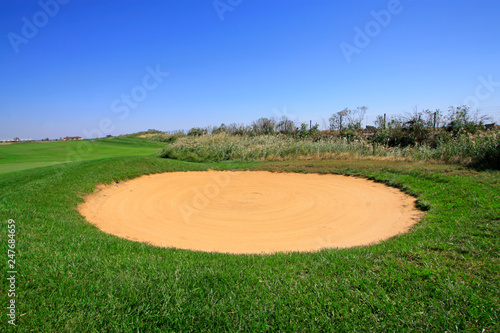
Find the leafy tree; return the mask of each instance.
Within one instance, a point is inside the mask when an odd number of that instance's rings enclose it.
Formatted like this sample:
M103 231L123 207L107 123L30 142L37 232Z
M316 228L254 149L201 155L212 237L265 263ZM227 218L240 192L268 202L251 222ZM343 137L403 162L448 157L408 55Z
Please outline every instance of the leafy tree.
M275 132L276 123L274 119L264 118L259 118L259 119L255 121L252 123L252 127L254 134L259 135L261 135L274 134Z
M200 136L206 134L207 134L207 130L203 128L192 128L188 131L187 135L190 136Z
M330 130L335 131L342 131L343 127L344 128L347 121L347 115L348 115L350 111L347 107L343 110L333 114L329 119L330 125Z
M362 106L353 110L346 108L334 114L329 118L330 124L330 130L338 131L342 131L345 129L358 130L362 128L362 124L367 108L368 107Z
M275 122L277 123L276 127L276 131L283 134L293 134L291 133L295 132L295 127L294 122L285 116L282 116L280 120Z
M245 135L250 134L252 130L251 127L247 126L246 126L243 124L237 125L239 124L233 123L227 127L227 133L231 134L232 135L238 135L242 136Z
M313 126L309 128L307 124L305 123L301 123L301 127L296 129L297 136L302 139L305 138L311 138L315 140L319 139L320 135L319 126L317 123Z
M161 134L164 132L154 129L149 129L144 133L147 134Z
M439 110L433 111L427 109L423 111L419 112L416 109L413 113L409 113L404 116L394 116L389 119L384 126L384 116L378 116L375 123L379 129L373 138L373 141L391 146L398 146L405 147L411 145L426 143L428 144L432 143L434 136L433 130L435 121L437 127L439 120Z
M359 107L358 107L354 110L348 110L350 111L347 116L347 120L348 120L347 124L347 128L349 129L358 130L362 128L362 123L364 119L364 117L366 113L367 107L363 106Z
M315 141L320 139L321 133L319 129L319 124L316 123L316 124L311 127L310 126L309 133L309 137L313 138Z
M214 134L225 133L227 132L227 128L225 124L223 122L219 127L215 126L213 128L211 133Z
M474 112L470 110L470 107L464 105L455 108L451 106L449 108L447 118L446 118L448 122L446 126L447 130L455 135L459 133L462 130L473 133L484 126L484 124L489 118L485 116L479 117L478 111Z

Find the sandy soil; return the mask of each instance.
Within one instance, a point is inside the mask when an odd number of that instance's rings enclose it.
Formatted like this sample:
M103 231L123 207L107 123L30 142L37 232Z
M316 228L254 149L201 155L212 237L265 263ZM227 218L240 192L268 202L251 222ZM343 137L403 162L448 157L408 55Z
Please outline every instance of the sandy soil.
M85 202L78 207L81 214L104 232L132 240L149 243L157 246L206 251L237 253L269 253L281 251L314 251L324 248L339 248L372 244L409 230L424 214L415 208L415 199L394 188L360 178L332 175L258 172L231 172L209 171L205 172L176 172L145 176L121 183L98 187L95 193L85 198Z

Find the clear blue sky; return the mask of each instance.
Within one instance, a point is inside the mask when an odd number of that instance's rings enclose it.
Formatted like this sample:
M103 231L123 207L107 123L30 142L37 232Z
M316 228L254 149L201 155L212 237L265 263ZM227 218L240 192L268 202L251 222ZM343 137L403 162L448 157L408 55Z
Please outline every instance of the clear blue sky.
M500 107L500 2L496 0L404 0L398 1L266 0L243 0L85 1L72 0L10 1L0 1L0 140L14 137L39 139L47 137L115 135L150 129L171 130L226 123L248 123L260 117L272 117L284 114L301 121L318 121L346 107L368 106L368 124L378 114L403 114L414 109L446 109L451 105L462 105L467 98L481 108ZM364 38L357 36L359 31L372 35ZM372 13L382 12L380 18L378 23ZM156 78L148 72L158 71Z

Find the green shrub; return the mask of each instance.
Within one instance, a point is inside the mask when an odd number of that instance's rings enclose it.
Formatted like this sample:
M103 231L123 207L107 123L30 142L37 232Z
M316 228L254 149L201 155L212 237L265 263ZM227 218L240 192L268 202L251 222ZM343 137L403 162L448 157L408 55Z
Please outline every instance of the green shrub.
M183 137L184 137L184 134L180 133L172 134L168 134L162 133L160 134L154 134L150 136L148 136L149 140L157 142L171 143L175 142L178 138Z

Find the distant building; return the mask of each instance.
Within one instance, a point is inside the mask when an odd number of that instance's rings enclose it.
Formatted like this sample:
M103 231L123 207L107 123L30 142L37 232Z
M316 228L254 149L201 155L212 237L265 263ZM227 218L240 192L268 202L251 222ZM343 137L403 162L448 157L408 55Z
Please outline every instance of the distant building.
M377 129L376 127L372 126L366 126L365 131L364 129L364 133L375 133Z
M68 136L63 139L65 141L78 140L82 140L83 138L79 136L70 137Z
M366 127L363 131L363 135L365 138L369 138L374 136L377 130L377 128L373 126L366 126Z
M491 130L495 129L495 123L490 123L492 124L485 124L484 126L486 130Z

